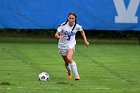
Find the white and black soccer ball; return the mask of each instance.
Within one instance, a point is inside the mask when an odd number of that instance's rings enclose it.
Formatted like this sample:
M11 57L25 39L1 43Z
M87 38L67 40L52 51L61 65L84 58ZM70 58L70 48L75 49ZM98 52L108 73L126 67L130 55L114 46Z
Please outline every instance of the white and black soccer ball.
M48 73L46 72L41 72L39 75L39 80L42 81L48 81L50 77Z

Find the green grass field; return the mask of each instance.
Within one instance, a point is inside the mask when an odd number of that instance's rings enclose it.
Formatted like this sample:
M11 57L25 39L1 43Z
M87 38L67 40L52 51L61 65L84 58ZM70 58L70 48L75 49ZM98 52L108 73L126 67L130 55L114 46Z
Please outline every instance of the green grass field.
M89 48L85 48L84 44L78 43L77 42L76 51L74 55L74 60L76 61L81 79L80 81L75 81L73 77L72 81L68 79L66 73L63 60L58 52L57 45L57 41L52 42L42 39L20 39L14 40L8 39L10 40L1 40L0 43L0 93L140 93L140 45L136 44L135 41L104 41L104 43L100 42L100 40L91 41ZM47 71L50 75L50 80L47 82L43 82L38 80L38 74L43 71Z

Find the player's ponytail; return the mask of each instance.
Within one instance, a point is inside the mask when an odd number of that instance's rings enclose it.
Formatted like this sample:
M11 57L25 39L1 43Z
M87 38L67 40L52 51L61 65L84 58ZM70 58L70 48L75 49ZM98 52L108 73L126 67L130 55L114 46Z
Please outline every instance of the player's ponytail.
M77 20L75 20L75 23L72 29L72 31L73 31L77 23Z
M61 24L63 25L66 25L68 21L68 18L65 23Z

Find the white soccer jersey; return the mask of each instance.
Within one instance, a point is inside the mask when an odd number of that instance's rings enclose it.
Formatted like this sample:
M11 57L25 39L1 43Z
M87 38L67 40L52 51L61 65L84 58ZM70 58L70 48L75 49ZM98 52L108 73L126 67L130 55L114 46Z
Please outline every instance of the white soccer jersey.
M58 48L62 49L66 49L70 47L71 46L75 46L76 44L75 36L77 32L77 31L81 31L82 30L82 26L81 26L77 24L76 25L73 31L72 32L73 26L71 28L68 24L67 22L67 24L59 26L57 29L58 32L60 32L60 35L63 36L64 36L64 40L59 40L58 44Z

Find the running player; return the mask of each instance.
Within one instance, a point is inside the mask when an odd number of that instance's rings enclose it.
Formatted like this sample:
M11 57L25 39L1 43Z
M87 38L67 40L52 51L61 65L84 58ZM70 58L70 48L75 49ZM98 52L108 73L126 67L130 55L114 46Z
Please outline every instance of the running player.
M62 24L57 28L57 32L55 34L55 38L59 39L58 45L59 51L60 52L65 63L65 66L67 70L68 78L71 79L72 77L71 68L74 74L75 80L80 80L80 77L78 73L77 66L74 60L73 59L73 54L75 50L76 40L75 41L75 36L78 30L79 31L80 31L82 36L84 40L84 42L87 48L89 46L89 42L87 41L85 33L80 25L78 25L76 20L77 18L76 14L72 12L68 14L68 18L66 22Z

